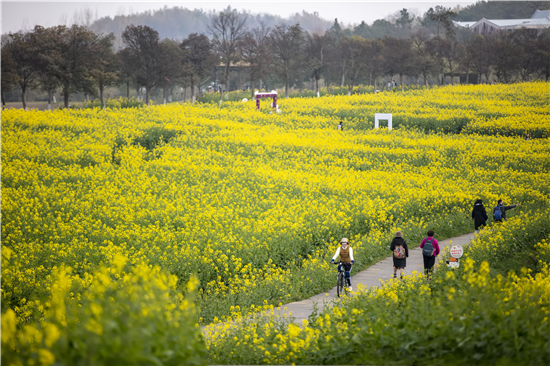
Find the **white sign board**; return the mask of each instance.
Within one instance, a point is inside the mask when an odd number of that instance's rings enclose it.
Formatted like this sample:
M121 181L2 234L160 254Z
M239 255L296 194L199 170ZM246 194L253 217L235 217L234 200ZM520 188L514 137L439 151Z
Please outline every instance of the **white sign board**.
M379 120L388 120L388 130L392 130L392 114L384 113L375 113L375 129L378 129L379 127Z
M462 247L458 245L454 245L456 246L451 247L450 251L450 255L454 258L458 259L462 257L464 252Z
M459 268L459 266L460 262L456 261L458 262L449 262L448 267L453 269L458 268Z

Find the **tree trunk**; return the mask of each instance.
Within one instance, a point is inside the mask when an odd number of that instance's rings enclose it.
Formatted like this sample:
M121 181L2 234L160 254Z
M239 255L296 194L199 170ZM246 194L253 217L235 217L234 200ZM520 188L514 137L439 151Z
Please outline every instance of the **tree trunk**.
M102 109L105 110L106 108L104 97L104 91L102 86L99 86L100 98Z
M26 86L22 86L22 100L23 108L26 112L27 108L27 103L26 98L27 90Z
M288 64L285 64L285 98L288 99L289 95L289 71Z
M242 90L241 79L241 69L239 66L238 71L238 84L237 88L240 90Z
M129 80L126 84L127 88L127 98L129 101L130 93L130 83Z
M4 110L6 108L5 99L4 91L2 90L0 93L1 94L2 110Z
M167 87L165 84L163 87L163 105L166 105L167 104L166 91Z
M65 86L63 89L64 104L64 108L67 109L69 108L69 87L70 86L66 85Z
M224 71L223 77L225 82L226 92L229 92L229 77L230 63L231 62L227 61L225 66ZM221 88L220 99L220 104L223 102L223 98L224 92L223 88Z
M52 92L53 94L52 90L48 90L48 110L51 111L52 111Z
M289 97L289 79L288 72L285 76L285 98L288 99Z
M191 97L192 103L195 103L195 92L194 83L194 79L195 78L191 77Z
M315 78L315 86L317 97L320 97L319 88L319 79L317 78Z
M467 65L466 70L466 76L465 83L468 84L469 84L469 68Z
M255 90L254 85L254 79L251 79L251 100L254 100L254 94Z
M260 78L259 81L259 92L261 92L262 88L262 78Z
M400 83L402 86L402 92L404 92L403 78L403 74L402 73L398 74L400 75Z
M146 86L146 96L145 94L146 101L146 105L149 106L150 106L150 87L148 86Z
M451 79L451 83L454 87L454 74L453 69L451 65L448 66L450 66Z

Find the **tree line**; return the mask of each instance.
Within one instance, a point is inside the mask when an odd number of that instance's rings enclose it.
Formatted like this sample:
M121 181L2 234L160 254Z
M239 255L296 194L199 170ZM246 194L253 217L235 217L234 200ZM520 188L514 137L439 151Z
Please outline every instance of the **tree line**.
M422 18L415 18L404 8L390 25L396 34L377 38L368 38L384 21L377 21L371 26L362 23L353 28L343 29L337 19L326 32L311 33L304 30L299 23L291 25L283 23L270 27L260 21L259 26L248 28L248 15L227 9L212 16L206 34L193 33L183 40L161 39L157 30L145 25L127 25L122 34L124 48L115 51L113 34L98 34L81 25L46 27L36 26L32 31L15 33L3 38L1 64L2 102L5 106L4 92L20 87L23 107L27 107L26 94L30 87L48 92L50 105L54 91L61 89L66 109L71 95L78 92L93 97L98 96L105 108L104 92L107 87L124 84L129 99L131 87L145 91L144 97L149 105L151 90L162 89L165 103L168 93L177 86L191 87L193 102L201 86L212 80L214 74L220 74L220 101L226 91L244 86L241 80L231 80L232 70L242 70L251 92L267 83L272 86L283 86L287 98L291 87L304 88L309 81L318 93L320 79L327 85L347 86L350 94L356 84L370 84L377 90L379 80L397 75L402 88L406 77L426 86L433 76L438 85L444 85L448 78L453 85L458 74L467 84L473 74L478 83L524 81L535 79L549 80L550 74L550 30L521 29L511 32L498 32L490 36L479 36L466 29L456 28L451 21L458 14L450 8L438 6L427 11Z

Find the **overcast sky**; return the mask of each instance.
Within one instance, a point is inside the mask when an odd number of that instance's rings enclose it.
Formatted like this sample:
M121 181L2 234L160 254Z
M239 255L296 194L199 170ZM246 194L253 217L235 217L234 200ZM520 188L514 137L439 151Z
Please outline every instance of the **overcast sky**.
M254 14L259 13L267 13L279 15L285 18L292 14L305 10L310 13L318 12L320 17L329 20L336 18L343 24L358 24L363 20L370 24L375 20L383 18L405 8L411 13L419 15L424 13L431 7L438 5L443 5L447 7L454 7L458 4L464 7L476 2L474 1L454 1L446 0L419 2L406 0L396 1L375 1L371 0L355 1L317 1L303 0L299 1L273 0L239 1L234 2L226 1L165 1L157 0L141 1L129 0L109 1L101 0L92 2L81 0L66 1L62 0L55 1L37 0L30 1L24 0L0 0L2 7L2 33L15 32L22 29L28 30L37 25L48 27L61 24L63 18L71 21L75 12L88 8L99 18L106 16L113 17L118 14L140 13L146 10L155 10L166 6L170 8L176 6L184 7L190 9L217 10L224 10L229 4L233 8L240 10L246 10Z

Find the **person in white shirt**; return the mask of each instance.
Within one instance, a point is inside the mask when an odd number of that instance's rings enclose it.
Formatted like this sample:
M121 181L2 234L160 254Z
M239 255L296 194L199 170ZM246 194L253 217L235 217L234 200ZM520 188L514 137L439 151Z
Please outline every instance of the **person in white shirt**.
M335 263L336 258L339 256L340 257L339 270L340 266L344 266L346 280L349 287L349 291L352 291L350 271L353 264L354 264L353 249L349 245L348 238L342 238L341 243L340 241L341 246L337 250L330 263Z

